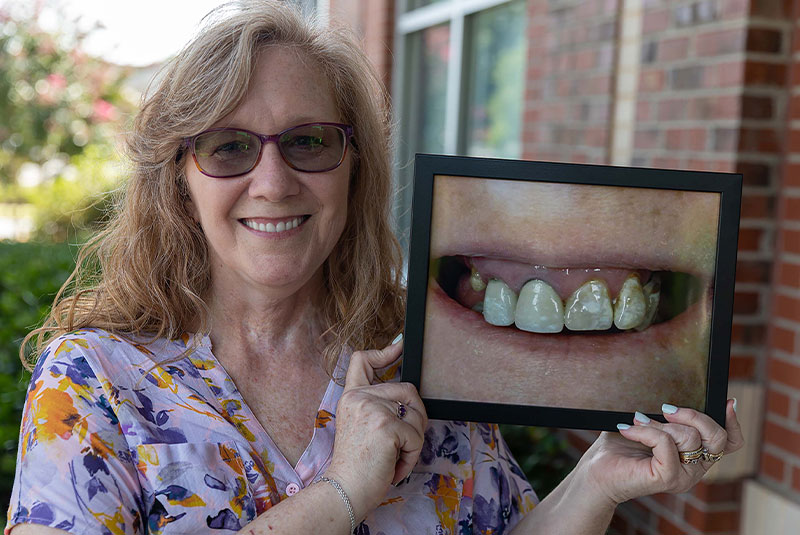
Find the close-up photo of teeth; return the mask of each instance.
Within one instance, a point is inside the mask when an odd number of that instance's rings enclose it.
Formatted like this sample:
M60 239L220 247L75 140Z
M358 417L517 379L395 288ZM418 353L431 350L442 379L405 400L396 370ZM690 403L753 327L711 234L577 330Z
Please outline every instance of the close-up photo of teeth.
M652 325L668 321L683 312L698 299L702 291L701 282L696 276L677 272L597 268L591 269L547 268L478 257L448 256L436 260L432 267L437 283L451 299L482 316L486 323L502 327L506 326L533 333L613 333L627 331L643 331Z

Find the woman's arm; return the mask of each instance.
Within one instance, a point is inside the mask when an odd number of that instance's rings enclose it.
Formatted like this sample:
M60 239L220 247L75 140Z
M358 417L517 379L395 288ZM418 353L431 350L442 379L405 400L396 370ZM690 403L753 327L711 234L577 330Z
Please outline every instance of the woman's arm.
M548 533L584 535L605 534L617 504L637 497L664 492L675 493L686 492L700 480L713 463L705 461L694 464L681 464L678 452L692 451L702 447L713 453L731 453L743 447L743 437L733 406L733 400L729 400L726 409L726 429L722 428L706 415L690 409L665 406L664 415L668 423L634 421L634 426L620 430L620 434L603 433L587 451L574 469L557 488L516 526L514 535Z

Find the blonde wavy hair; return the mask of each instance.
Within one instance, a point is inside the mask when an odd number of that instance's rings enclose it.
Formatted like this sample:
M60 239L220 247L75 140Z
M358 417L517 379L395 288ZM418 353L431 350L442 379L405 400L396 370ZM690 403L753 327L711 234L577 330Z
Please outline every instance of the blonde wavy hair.
M330 83L342 122L353 125L355 141L346 228L323 267L327 293L320 315L327 329L323 338L323 355L330 374L343 345L356 349L382 347L399 331L405 309L401 249L392 231L389 216L392 193L390 162L390 127L386 92L367 58L345 29L311 23L292 7L275 0L242 0L219 7L206 16L203 29L162 71L154 89L145 97L126 144L132 166L131 174L109 224L82 248L74 271L57 294L51 311L42 326L25 337L19 355L28 368L53 337L82 328L100 328L115 333L177 338L188 332L209 333L210 324L204 298L211 285L206 238L187 210L188 187L184 173L187 155L182 149L183 139L208 128L235 109L245 96L259 54L271 46L287 46L313 60Z

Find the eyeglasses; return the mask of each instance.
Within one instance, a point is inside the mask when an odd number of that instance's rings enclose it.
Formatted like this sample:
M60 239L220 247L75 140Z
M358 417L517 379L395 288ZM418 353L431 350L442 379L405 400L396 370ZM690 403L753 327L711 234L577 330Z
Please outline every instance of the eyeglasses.
M343 162L349 142L353 135L353 127L344 124L321 122L316 122L294 126L274 135L265 135L242 129L228 128L217 128L205 131L184 140L184 146L190 149L197 168L204 175L215 178L230 178L243 175L254 169L260 160L264 145L270 142L275 142L282 158L289 167L298 171L312 173L329 171L336 168Z

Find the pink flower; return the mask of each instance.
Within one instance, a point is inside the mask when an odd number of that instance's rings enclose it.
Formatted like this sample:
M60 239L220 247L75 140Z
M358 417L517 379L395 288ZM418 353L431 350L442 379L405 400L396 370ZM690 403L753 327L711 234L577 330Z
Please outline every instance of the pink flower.
M116 107L104 99L98 99L94 101L93 108L93 116L96 121L101 122L114 120L116 117Z

